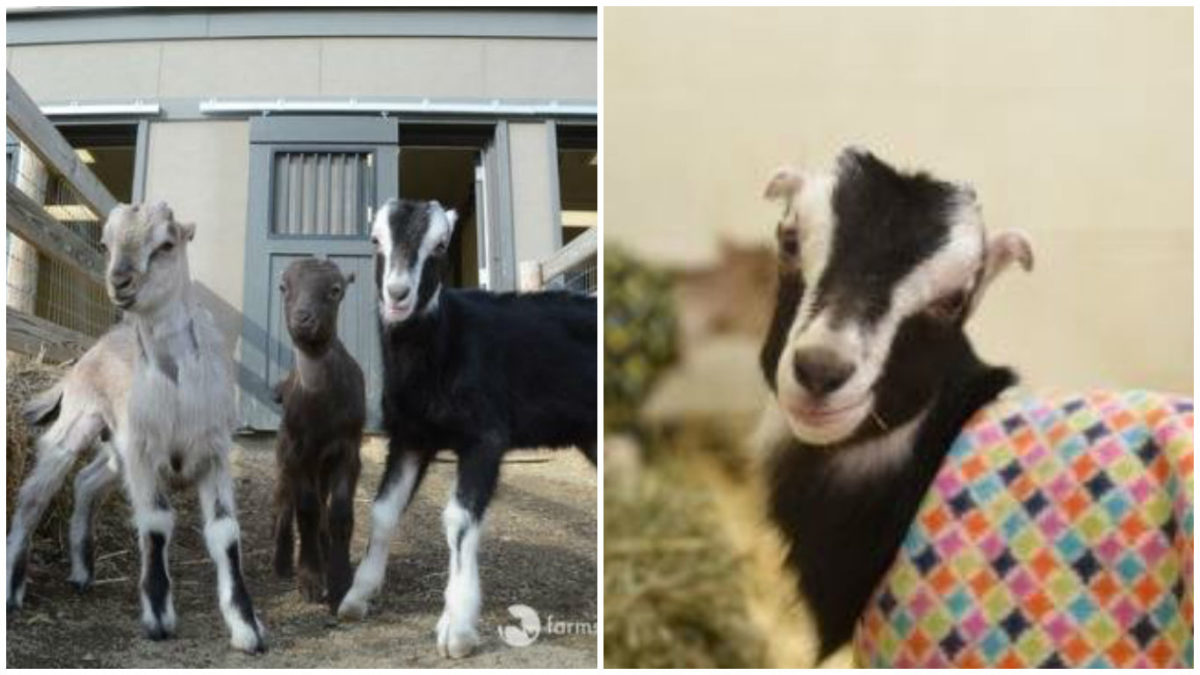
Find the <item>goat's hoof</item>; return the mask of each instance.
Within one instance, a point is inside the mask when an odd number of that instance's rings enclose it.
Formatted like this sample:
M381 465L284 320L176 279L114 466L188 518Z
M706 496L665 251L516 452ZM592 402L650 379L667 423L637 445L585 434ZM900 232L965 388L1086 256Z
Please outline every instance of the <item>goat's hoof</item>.
M77 593L82 594L90 590L94 582L94 577L90 575L79 575L73 574L66 579L70 585L74 588Z
M479 637L473 627L453 626L447 615L443 613L438 623L438 636L437 645L439 655L444 658L459 659L470 655L480 642Z
M265 654L268 650L260 623L258 630L253 630L247 627L243 627L239 629L235 629L231 637L231 646L236 649L251 655Z
M23 606L23 602L26 586L25 580L21 580L19 584L14 587L10 584L8 587L10 590L6 599L7 611L12 612L20 610Z
M165 640L174 637L174 631L162 625L155 625L153 626L144 626L145 636L150 640L155 642Z
M351 621L362 621L367 615L368 609L366 600L360 600L348 594L342 601L337 610L337 615L340 620Z
M294 574L294 568L291 559L276 559L273 564L273 571L276 577L282 579L286 579L291 578Z
M316 603L322 602L325 597L324 587L319 578L315 578L302 572L298 578L298 588L301 595L307 602Z

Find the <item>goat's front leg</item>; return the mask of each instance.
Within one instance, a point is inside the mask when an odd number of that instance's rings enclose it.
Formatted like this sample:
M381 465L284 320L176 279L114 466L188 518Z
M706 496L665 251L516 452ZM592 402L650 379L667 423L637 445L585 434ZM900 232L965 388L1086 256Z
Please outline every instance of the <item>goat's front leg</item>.
M176 625L168 563L168 550L174 526L174 515L166 495L160 490L154 466L136 443L125 471L126 484L137 530L141 556L140 593L142 611L141 620L146 636L152 640L162 640L174 635Z
M358 620L366 616L369 601L377 593L383 582L389 547L402 514L409 504L425 473L430 457L418 451L405 449L393 441L389 448L387 463L377 496L372 507L370 531L367 552L357 568L351 588L342 600L338 610L339 619Z
M93 460L77 474L74 483L74 506L69 529L71 571L68 581L80 592L86 591L94 582L94 540L93 535L95 507L109 494L118 481L120 475L114 451L105 445Z
M304 469L292 473L296 518L300 541L299 566L297 577L298 587L303 598L310 602L320 602L324 592L323 585L325 552L321 526L324 505L322 501L314 467L304 467Z
M232 646L248 653L266 652L265 630L255 614L242 574L240 540L232 482L226 451L221 447L211 466L198 483L198 493L205 523L204 532L206 544L217 570L219 608L230 631Z
M280 578L292 577L295 552L293 522L295 518L295 501L292 482L288 467L293 445L285 429L280 429L276 451L277 465L276 487L274 500L276 512L274 537L275 547L273 566L275 575Z
M497 484L503 448L493 443L484 443L459 452L457 480L455 488L443 514L445 534L450 553L448 582L445 591L445 607L437 626L437 645L439 653L444 657L459 658L467 656L480 643L476 628L481 606L481 592L478 568L478 556L480 533L483 517Z
M339 459L327 481L329 486L328 527L329 537L326 584L326 588L330 610L336 612L351 583L351 571L349 553L354 524L354 497L361 466L359 455L359 443L355 441L346 441L338 454Z
M6 592L7 610L15 610L21 606L25 594L28 554L30 540L51 500L57 492L79 453L90 445L103 427L103 421L97 416L84 416L72 419L62 416L36 443L36 464L19 491L17 504L11 518L6 547Z

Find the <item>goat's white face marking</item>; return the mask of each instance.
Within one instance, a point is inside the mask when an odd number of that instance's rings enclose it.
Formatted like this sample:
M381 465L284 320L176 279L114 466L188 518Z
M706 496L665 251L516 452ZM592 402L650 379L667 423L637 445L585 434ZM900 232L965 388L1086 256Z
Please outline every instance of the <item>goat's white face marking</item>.
M103 229L101 241L107 252L106 287L110 300L123 309L137 313L153 312L168 303L189 280L185 246L194 236L194 225L175 222L171 209L164 203L160 202L152 205L120 204L111 211Z
M878 421L877 406L880 387L900 329L914 316L929 322L926 333L957 330L991 268L991 250L972 190L922 176L899 174L870 155L853 151L842 153L835 171L801 174L792 170L780 170L767 188L767 197L786 200L785 213L778 227L782 266L781 287L774 325L765 350L763 366L794 434L804 442L825 446L849 437L874 415ZM1011 260L1029 252L1027 242L1014 245L1010 234L996 238L1018 254L1003 256Z
M442 269L457 218L454 209L446 210L437 202L419 202L391 199L381 206L372 224L372 239L376 248L376 283L379 294L379 312L384 325L401 324L418 311L434 308L440 293Z

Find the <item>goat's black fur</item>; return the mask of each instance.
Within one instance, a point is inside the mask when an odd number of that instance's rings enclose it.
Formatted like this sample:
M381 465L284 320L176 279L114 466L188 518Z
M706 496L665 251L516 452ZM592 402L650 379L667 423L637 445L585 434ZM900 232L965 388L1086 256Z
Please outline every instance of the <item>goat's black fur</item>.
M426 462L437 449L452 448L461 456L472 452L489 453L488 461L498 464L504 451L516 447L579 447L595 463L597 409L596 386L596 304L593 298L558 292L519 295L443 289L436 308L416 315L400 325L380 328L385 376L383 399L384 423L393 441L392 447L420 453ZM475 498L486 506L488 495Z

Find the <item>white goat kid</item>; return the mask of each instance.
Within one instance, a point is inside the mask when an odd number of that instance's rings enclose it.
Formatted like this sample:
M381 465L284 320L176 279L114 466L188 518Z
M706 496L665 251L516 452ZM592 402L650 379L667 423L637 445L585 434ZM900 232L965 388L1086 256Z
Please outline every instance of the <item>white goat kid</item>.
M92 581L92 508L123 474L141 547L141 617L147 636L155 640L172 636L176 623L167 564L167 551L175 520L164 489L179 484L196 484L203 514L205 541L217 568L219 606L231 633L232 646L254 654L265 650L264 629L256 617L242 577L239 533L228 457L234 420L232 367L210 316L193 298L185 246L194 236L194 225L177 223L167 205L160 203L152 206L120 205L110 213L101 239L108 252L106 279L109 298L126 312L126 320L108 332L55 387L31 401L27 416L35 420L57 419L37 443L38 463L22 488L7 542L7 607L18 608L23 598L29 539L48 503L80 452L99 443L104 451L75 478L76 502L71 525L72 571L70 580L83 591Z

